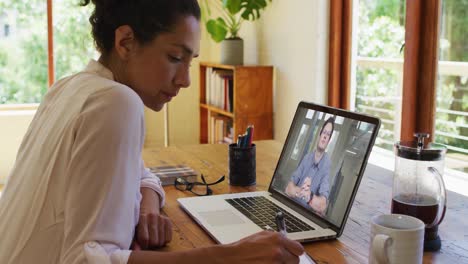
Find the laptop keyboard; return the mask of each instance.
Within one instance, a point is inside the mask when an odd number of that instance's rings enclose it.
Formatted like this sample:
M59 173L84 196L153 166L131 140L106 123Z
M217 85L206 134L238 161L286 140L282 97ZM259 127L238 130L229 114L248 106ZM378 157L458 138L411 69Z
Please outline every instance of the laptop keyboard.
M260 227L265 230L270 230L272 229L278 231L275 221L275 217L277 212L281 211L285 216L285 223L287 232L291 233L314 230L314 228L310 226L264 197L260 196L256 196L252 197L248 197L229 199L224 199L234 207Z

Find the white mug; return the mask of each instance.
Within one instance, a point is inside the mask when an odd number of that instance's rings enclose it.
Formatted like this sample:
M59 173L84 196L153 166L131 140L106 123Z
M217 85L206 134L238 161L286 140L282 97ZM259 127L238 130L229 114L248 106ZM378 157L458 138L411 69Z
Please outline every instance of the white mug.
M406 263L411 264L422 263L423 256L424 232L425 224L417 218L411 216L398 214L385 214L372 217L371 222L371 234L370 245L369 264L382 264L386 263L393 264L404 264Z

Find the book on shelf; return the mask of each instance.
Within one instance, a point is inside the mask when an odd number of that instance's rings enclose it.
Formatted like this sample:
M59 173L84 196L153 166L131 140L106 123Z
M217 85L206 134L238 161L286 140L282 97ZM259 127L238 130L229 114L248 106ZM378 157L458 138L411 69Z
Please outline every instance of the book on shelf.
M197 173L191 168L185 165L166 165L164 166L156 166L148 168L151 172L161 180L161 185L173 185L176 178L181 177L186 179L187 181L192 182L196 181L197 177Z
M233 71L229 70L218 69L207 66L205 74L205 89L206 103L214 106L220 109L227 111L232 112L233 88Z
M208 143L212 144L219 143L224 144L228 143L232 143L233 133L233 122L231 118L221 115L212 115L210 119L208 130ZM226 139L230 138L231 140Z
M209 95L211 94L211 79L212 69L211 67L207 67L205 73L205 88L206 104L211 104L211 99Z

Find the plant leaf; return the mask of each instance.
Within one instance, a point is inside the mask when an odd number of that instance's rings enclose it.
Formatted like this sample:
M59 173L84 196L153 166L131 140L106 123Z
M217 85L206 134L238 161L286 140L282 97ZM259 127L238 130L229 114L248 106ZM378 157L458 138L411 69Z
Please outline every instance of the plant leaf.
M267 6L267 0L240 0L242 1L241 6L243 10L241 14L242 18L248 20L252 21L257 19L260 18L260 10L264 9ZM268 0L270 2L272 0Z
M241 10L241 6L242 0L223 0L223 5L230 13L230 14L234 15L238 13Z
M225 39L228 32L227 25L225 21L221 18L217 18L216 20L212 19L209 20L206 24L207 31L208 31L212 38L215 42L220 42Z

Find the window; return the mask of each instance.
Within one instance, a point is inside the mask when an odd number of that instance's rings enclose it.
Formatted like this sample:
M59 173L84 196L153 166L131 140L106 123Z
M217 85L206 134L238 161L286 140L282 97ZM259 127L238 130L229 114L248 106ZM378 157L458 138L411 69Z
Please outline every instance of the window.
M94 53L94 49L88 18L91 13L91 7L82 7L78 5L79 1L59 1L33 0L29 1L12 0L0 2L0 9L4 15L0 15L0 23L3 23L4 37L0 37L0 104L12 104L39 103L48 88L48 69L54 69L55 77L60 78L83 69ZM53 5L52 17L53 23L53 32L48 32L47 7ZM53 35L54 48L50 55L48 47L48 34ZM48 64L48 56L54 57L54 65Z
M436 121L435 128L436 142L444 144L448 147L447 162L450 167L461 171L468 172L468 44L468 1L456 0L443 0L442 4L441 23L439 49L438 78L437 85L436 110Z
M386 1L360 0L358 7L358 17L355 30L357 38L354 42L356 55L353 56L356 69L352 76L351 95L351 109L360 112L366 113L380 118L382 122L378 137L375 145L386 149L391 150L395 141L400 139L401 105L403 70L403 54L402 50L405 37L405 1L396 0Z
M346 108L380 117L382 121L382 127L375 145L389 151L396 140L413 140L413 132L429 132L433 141L447 145L448 149L446 167L468 172L468 50L466 28L468 28L468 0L411 0L382 0L378 1L364 0L338 0L331 2L330 31L329 104L336 107ZM337 19L342 20L340 26L335 26Z

